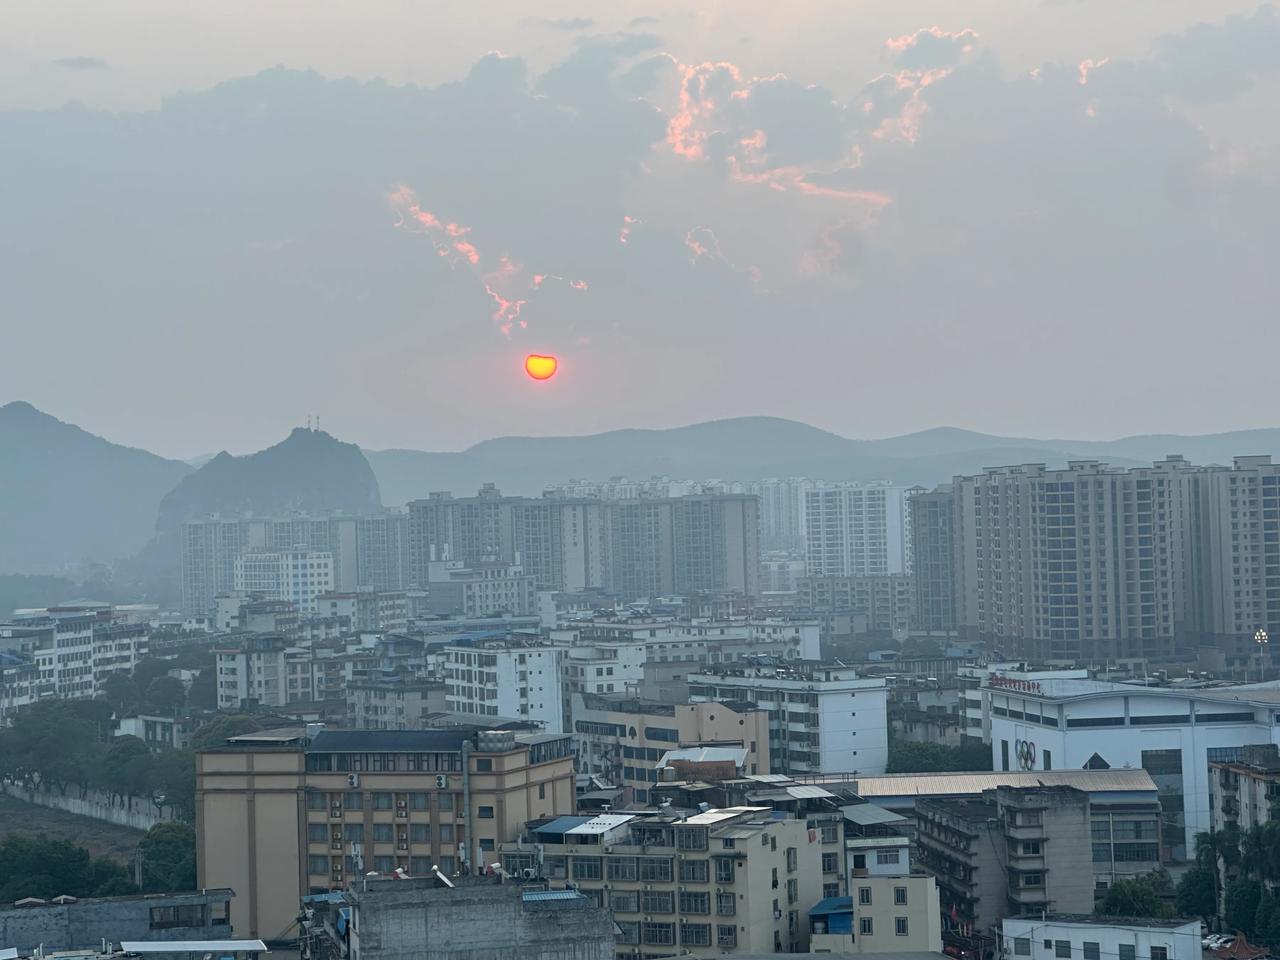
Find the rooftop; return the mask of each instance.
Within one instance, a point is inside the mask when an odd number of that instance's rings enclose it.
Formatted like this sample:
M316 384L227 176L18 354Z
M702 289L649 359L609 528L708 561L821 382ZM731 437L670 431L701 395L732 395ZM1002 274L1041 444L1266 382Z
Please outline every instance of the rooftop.
M1199 920L1180 918L1161 919L1145 917L1115 917L1107 916L1051 913L1042 917L1030 918L1007 918L1014 920L1032 920L1037 924L1052 923L1100 926L1115 926L1175 929L1192 923L1199 924Z
M1089 793L1104 792L1155 792L1157 788L1149 773L1141 768L1104 770L1017 771L888 774L871 777L835 774L806 776L803 781L814 783L849 783L858 795L869 800L880 798L973 795L1004 785L1017 787L1034 786L1070 786Z

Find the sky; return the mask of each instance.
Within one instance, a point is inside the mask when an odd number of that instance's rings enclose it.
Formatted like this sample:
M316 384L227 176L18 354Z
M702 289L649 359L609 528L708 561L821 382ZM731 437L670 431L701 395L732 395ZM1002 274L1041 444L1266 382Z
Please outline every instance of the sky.
M174 4L165 0L7 0L0 14L0 403L18 398L111 439L176 457L265 447L313 415L332 433L371 448L457 449L495 435L581 433L757 414L791 417L852 437L880 437L947 424L1002 434L1104 438L1142 432L1194 433L1277 425L1265 386L1279 342L1280 243L1280 66L1280 8L1258 2L1161 0L650 2L329 0ZM539 384L523 374L527 353L557 355L557 375Z

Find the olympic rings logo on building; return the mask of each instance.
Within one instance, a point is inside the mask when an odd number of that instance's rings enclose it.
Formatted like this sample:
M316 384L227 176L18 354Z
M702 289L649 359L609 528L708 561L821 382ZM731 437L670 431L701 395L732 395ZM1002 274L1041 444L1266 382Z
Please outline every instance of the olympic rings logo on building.
M1035 768L1037 750L1034 742L1028 740L1018 739L1015 743L1015 756L1019 769L1029 771Z

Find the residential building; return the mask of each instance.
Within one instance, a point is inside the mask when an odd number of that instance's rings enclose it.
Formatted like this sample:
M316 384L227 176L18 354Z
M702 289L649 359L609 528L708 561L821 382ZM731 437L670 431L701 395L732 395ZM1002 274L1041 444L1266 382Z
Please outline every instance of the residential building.
M827 619L841 614L852 615L846 618L851 633L871 631L902 638L907 637L913 617L913 578L907 574L831 576L807 576L796 580L798 609L808 615L814 615L827 621L828 629L824 635L829 638L846 635L836 626L837 620Z
M285 600L293 603L298 610L305 613L315 613L317 609L316 597L334 590L334 573L333 556L330 552L290 550L286 551L249 551L237 555L234 560L234 590L241 595L258 595L267 600Z
M618 930L618 957L633 958L679 955L697 957L774 952L806 952L809 945L808 911L821 897L821 872L816 845L810 843L806 824L802 820L773 818L767 806L705 810L688 816L608 814L592 817L564 817L531 825L523 842L502 844L502 866L517 877L526 869L553 882L571 882L576 889L612 911Z
M432 876L421 879L380 879L354 887L344 895L350 910L349 936L337 939L334 953L356 960L476 960L481 957L507 957L527 960L615 960L615 946L612 917L593 900L576 891L523 889L513 884L458 879L447 886Z
M481 562L465 567L461 561L437 561L428 564L428 608L433 615L479 618L501 615L532 616L538 611L534 576L526 575L521 565L502 562Z
M291 934L301 895L346 888L369 872L426 875L437 865L446 875L490 861L499 843L518 838L526 821L572 811L575 797L570 737L454 728L443 731L332 731L274 730L232 738L222 746L196 752L196 815L198 882L201 887L226 885L239 892L230 917L238 935L296 942Z
M1121 657L1170 657L1191 636L1193 609L1190 602L1191 466L1177 456L1148 467L1116 471L1097 461L1073 461L1065 469L1049 470L1042 463L989 469L981 475L955 478L953 507L959 559L956 570L959 625L968 638L985 642L995 655L1077 663Z
M130 736L143 741L149 747L154 750L180 749L186 746L189 732L185 723L177 718L149 715L135 715L116 718L113 735L117 737Z
M393 592L408 587L408 515L398 511L385 511L363 516L301 514L275 517L237 516L232 517L212 516L184 522L180 535L180 550L183 609L190 613L208 613L214 609L216 598L236 591L236 558L247 553L315 552L331 554L332 584L326 589L347 592L362 590Z
M403 677L389 680L355 680L344 684L347 707L348 722L355 729L408 730L423 729L426 715L443 712L448 709L445 682L435 680L418 680Z
M579 773L591 774L624 789L623 804L645 805L651 803L650 789L659 782L659 766L665 753L677 747L718 746L740 747L746 751L744 765L748 774L767 773L770 768L768 713L742 701L707 702L676 704L647 701L621 694L573 693L571 712Z
M806 555L808 575L815 577L879 576L911 573L910 517L907 506L909 499L920 488L903 488L884 483L865 484L844 483L805 492Z
M806 566L803 557L792 553L779 552L763 555L760 564L760 590L763 597L772 594L790 594L798 591L798 581L804 577Z
M1021 788L999 787L977 799L920 799L915 806L917 866L934 875L939 886L945 938L951 946L965 950L973 937L993 937L1004 917L1044 913L1049 910L1083 913L1093 911L1094 887L1090 848L1090 807L1088 794L1069 787L1046 786Z
M478 716L500 716L518 718L540 723L548 733L563 733L565 720L565 704L561 678L564 649L533 638L513 636L500 640L487 640L472 646L450 646L445 649L446 698L449 711Z
M1036 917L1006 918L1002 923L1001 956L1017 960L1057 960L1061 958L1081 958L1085 960L1201 960L1204 954L1201 943L1202 927L1200 920L1137 918L1120 918L1052 913Z
M1280 817L1280 747L1272 744L1246 745L1241 748L1238 759L1209 762L1209 807L1212 817L1212 831L1237 828L1244 832Z
M362 632L375 632L389 630L404 629L408 622L408 598L404 591L383 592L373 591L323 593L317 596L315 610L318 616L343 619L347 622L349 631Z
M0 651L15 661L7 673L14 703L21 701L31 702L49 696L65 699L88 699L99 695L107 678L116 673L131 673L138 662L147 656L150 646L150 628L147 622L131 622L103 603L46 608L31 616L0 624ZM19 665L24 662L33 665L35 674Z
M214 648L217 683L217 701L219 709L239 710L248 706L281 707L293 702L316 699L311 654L293 645L289 639L280 635L250 634L237 639L234 643Z
M954 533L954 493L951 485L943 485L930 492L918 492L909 497L908 506L911 540L913 595L913 630L931 633L951 634L957 630L956 603L956 541Z
M909 840L904 837L877 837L847 840L849 858L848 896L824 899L809 911L813 929L811 952L879 953L928 952L940 953L942 949L940 904L937 884L932 875L911 869Z
M646 662L698 661L710 664L728 663L755 656L766 656L786 660L817 660L820 652L819 622L810 618L715 618L681 619L652 615L637 614L577 619L549 633L554 642L572 645L620 642L644 647Z
M1128 766L1146 769L1160 788L1163 805L1161 861L1182 861L1193 852L1195 834L1210 829L1209 792L1209 762L1239 758L1244 745L1280 743L1280 690L1274 686L1148 687L1099 680L1036 680L1016 688L990 689L993 764L999 770L1105 769Z
M122 941L225 940L232 937L230 904L237 894L227 887L211 887L197 891L96 898L59 897L47 902L27 900L0 906L0 943L22 955L43 956L74 951L77 956L100 955L102 942L117 943Z
M815 662L790 662L774 667L744 665L711 667L689 677L691 701L741 700L770 713L770 772L784 774L861 772L871 774L883 772L887 763L887 688L883 678L862 678L854 668Z

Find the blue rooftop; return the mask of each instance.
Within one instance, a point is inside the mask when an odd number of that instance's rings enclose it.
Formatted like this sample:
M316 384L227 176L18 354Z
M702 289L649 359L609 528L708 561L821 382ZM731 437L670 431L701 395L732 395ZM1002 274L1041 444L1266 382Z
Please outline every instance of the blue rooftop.
M564 890L525 891L522 896L524 902L535 902L556 901L585 899L584 895L575 890L562 889Z
M536 828L531 832L538 833L564 833L573 828L582 825L592 818L584 816L565 815L557 818Z
M813 906L809 911L810 916L840 913L851 913L854 909L851 895L842 897L831 897L825 898Z

